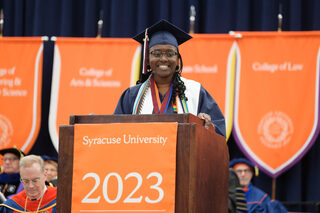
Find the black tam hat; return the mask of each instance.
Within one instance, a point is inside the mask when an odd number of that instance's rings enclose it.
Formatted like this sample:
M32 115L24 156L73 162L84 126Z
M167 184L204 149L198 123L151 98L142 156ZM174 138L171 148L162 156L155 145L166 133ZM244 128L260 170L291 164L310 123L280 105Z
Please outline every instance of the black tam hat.
M22 151L15 147L11 148L8 148L0 150L0 154L3 155L7 153L11 153L15 155L20 159L26 155L22 152Z
M189 34L185 32L176 26L172 24L165 20L161 20L144 31L134 37L135 40L142 44L144 44L143 63L143 71L142 69L143 74L146 74L146 67L148 59L148 49L153 46L155 45L162 44L168 44L174 46L178 49L178 46L188 40L192 38Z

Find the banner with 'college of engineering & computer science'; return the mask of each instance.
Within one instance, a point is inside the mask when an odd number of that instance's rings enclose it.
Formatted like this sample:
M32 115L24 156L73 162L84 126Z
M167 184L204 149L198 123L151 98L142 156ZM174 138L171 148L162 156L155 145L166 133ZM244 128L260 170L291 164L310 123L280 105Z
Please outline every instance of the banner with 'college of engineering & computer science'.
M42 64L43 42L41 37L2 37L0 40L0 101L1 105L0 110L0 149L17 147L27 154L32 147L39 133L41 117L41 96L42 74Z

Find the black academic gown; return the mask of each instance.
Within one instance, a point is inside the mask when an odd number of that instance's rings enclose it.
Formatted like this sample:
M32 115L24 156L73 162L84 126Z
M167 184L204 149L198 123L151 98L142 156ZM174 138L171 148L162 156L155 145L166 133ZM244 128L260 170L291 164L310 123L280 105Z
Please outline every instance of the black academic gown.
M201 113L205 113L210 115L213 124L217 133L226 137L225 119L222 113L217 104L210 94L208 93L206 89L201 86L199 95L198 112L197 114ZM114 114L132 114L133 110L133 106L139 90L142 84L138 84L140 85L133 86L124 91L119 100L116 108ZM173 107L171 102L170 102L166 113L174 113ZM159 92L160 99L162 102L164 98Z

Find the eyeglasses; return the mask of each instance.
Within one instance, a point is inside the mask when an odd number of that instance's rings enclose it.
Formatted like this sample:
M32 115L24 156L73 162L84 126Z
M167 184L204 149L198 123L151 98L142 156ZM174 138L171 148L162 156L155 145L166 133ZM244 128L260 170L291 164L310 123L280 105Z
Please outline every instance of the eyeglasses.
M32 182L34 185L40 183L41 178L40 180L40 178L36 178L36 179L29 180L23 179L21 179L21 182L26 185L27 185Z
M57 172L57 169L51 169L45 168L45 171L48 172Z
M157 58L161 58L164 54L166 57L167 58L171 58L177 55L179 53L172 51L168 51L164 52L157 50L153 51L150 52L150 53L153 57Z
M236 170L234 171L238 174L244 173L247 174L252 171L249 169L245 169L243 170Z
M18 160L18 158L13 157L9 157L7 158L3 158L3 162L8 161L10 162Z

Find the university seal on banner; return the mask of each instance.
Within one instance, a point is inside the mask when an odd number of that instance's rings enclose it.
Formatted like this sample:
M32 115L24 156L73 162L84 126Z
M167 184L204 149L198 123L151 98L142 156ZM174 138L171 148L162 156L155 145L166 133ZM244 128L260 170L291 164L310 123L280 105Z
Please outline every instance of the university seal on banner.
M12 125L9 119L3 115L0 114L0 148L6 147L10 142L11 141L11 137L13 133L13 130Z
M270 112L263 116L259 123L258 128L258 133L260 141L266 146L270 148L276 149L282 147L288 143L291 139L291 138L293 131L293 125L292 121L289 116L284 113L279 111L274 111L276 112Z

